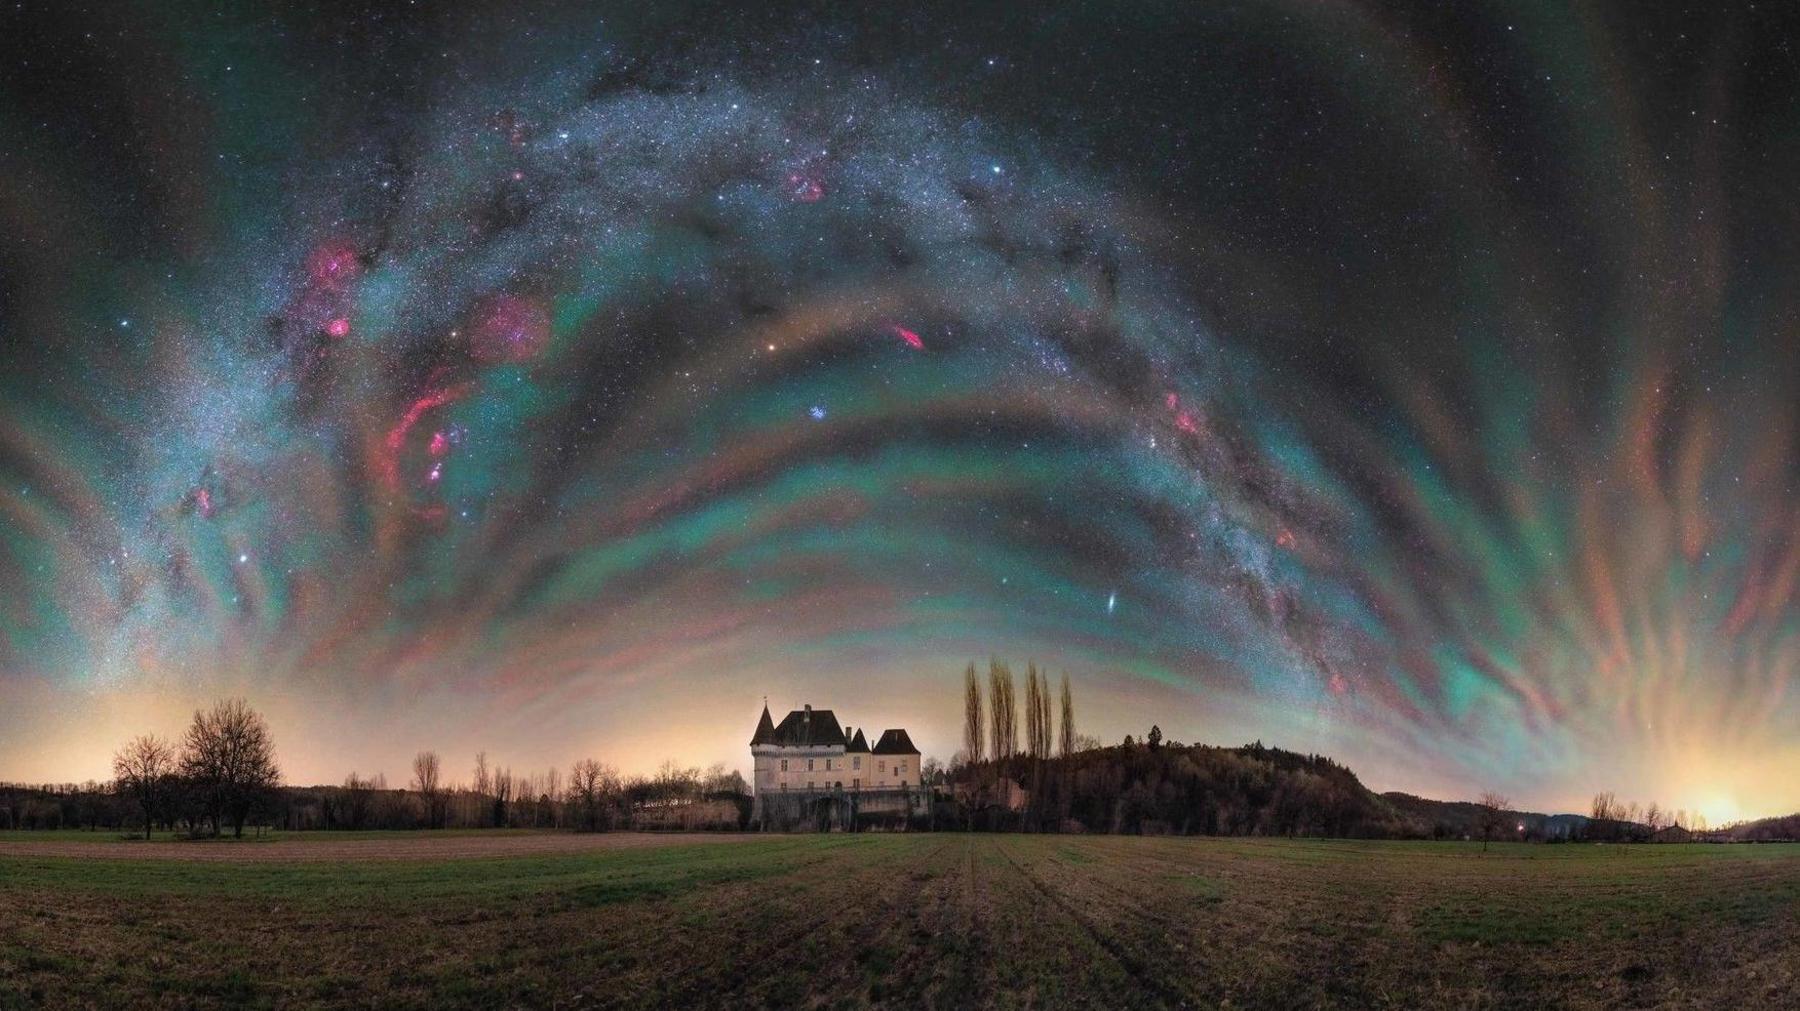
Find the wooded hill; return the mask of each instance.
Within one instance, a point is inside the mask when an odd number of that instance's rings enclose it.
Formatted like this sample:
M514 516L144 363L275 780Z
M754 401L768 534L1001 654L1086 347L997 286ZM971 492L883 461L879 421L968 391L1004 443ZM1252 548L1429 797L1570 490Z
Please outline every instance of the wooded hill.
M1364 786L1353 771L1325 756L1295 753L1257 743L1235 748L1129 740L1125 743L1042 760L1021 756L957 767L948 775L959 803L947 813L973 827L1003 830L1375 838L1563 840L1583 838L1590 820L1584 816L1503 810L1491 813L1476 802L1432 800L1398 792L1378 794ZM1613 838L1650 837L1644 833L1618 833Z

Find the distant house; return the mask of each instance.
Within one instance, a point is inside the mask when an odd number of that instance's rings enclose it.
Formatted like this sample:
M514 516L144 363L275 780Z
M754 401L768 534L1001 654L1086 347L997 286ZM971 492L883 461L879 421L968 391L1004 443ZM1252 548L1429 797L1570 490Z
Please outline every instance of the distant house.
M1671 825L1655 832L1651 837L1651 842L1662 843L1686 843L1694 841L1694 834L1689 830L1679 825Z
M904 729L886 729L871 749L861 728L847 735L832 710L815 710L809 705L789 713L778 725L773 722L766 704L750 744L754 763L753 790L758 793L888 790L919 787L922 783L921 755Z

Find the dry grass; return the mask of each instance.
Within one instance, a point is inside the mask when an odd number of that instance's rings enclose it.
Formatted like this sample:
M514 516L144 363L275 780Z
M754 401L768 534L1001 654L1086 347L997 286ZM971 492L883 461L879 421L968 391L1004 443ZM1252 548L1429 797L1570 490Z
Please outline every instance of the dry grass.
M524 836L330 840L216 846L222 857L160 859L161 849L62 844L54 854L0 841L0 1006L951 1007L1359 1006L1792 1007L1800 1004L1800 847L1495 847L1424 844L910 834L906 836L758 837Z

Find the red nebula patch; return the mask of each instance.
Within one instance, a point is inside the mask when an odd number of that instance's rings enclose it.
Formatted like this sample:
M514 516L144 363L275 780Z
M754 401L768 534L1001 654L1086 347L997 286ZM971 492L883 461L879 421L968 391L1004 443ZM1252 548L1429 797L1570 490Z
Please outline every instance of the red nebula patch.
M824 190L821 182L811 174L804 172L790 172L786 179L786 190L789 198L797 202L806 203L818 202L824 195Z
M409 434L426 413L455 402L468 392L469 386L464 384L431 390L417 397L389 430L384 441L384 450L378 458L378 466L385 485L391 493L401 491L400 457L406 445ZM426 481L434 483L441 477L441 461L427 473ZM430 446L433 456L442 456L437 451L437 444L443 433L435 432Z
M897 324L890 324L888 328L891 334L899 338L910 347L916 350L924 350L924 344L920 336L915 332Z
M307 270L310 281L315 285L335 290L354 280L360 273L361 267L354 248L346 242L333 241L322 244L313 250L307 261Z
M539 354L547 343L550 335L550 315L541 300L507 295L491 299L478 314L472 337L472 352L480 360L492 362L515 362L527 360Z
M329 321L326 327L327 334L334 338L344 338L350 331L350 324L348 318L338 317Z
M1175 392L1167 392L1165 398L1165 403L1168 409L1175 414L1174 423L1179 430L1191 434L1199 434L1199 423L1191 412L1181 407L1180 399Z

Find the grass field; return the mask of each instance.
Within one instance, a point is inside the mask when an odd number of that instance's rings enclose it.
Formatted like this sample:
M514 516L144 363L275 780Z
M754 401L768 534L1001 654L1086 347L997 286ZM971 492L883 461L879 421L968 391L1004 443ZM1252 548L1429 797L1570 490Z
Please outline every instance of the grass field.
M119 842L116 837L70 838L0 837L0 1006L689 1006L932 1007L1383 1006L1800 1007L1800 846L1552 846L1391 843L936 834L755 837L324 835L237 843ZM332 859L305 859L314 847L331 847Z

